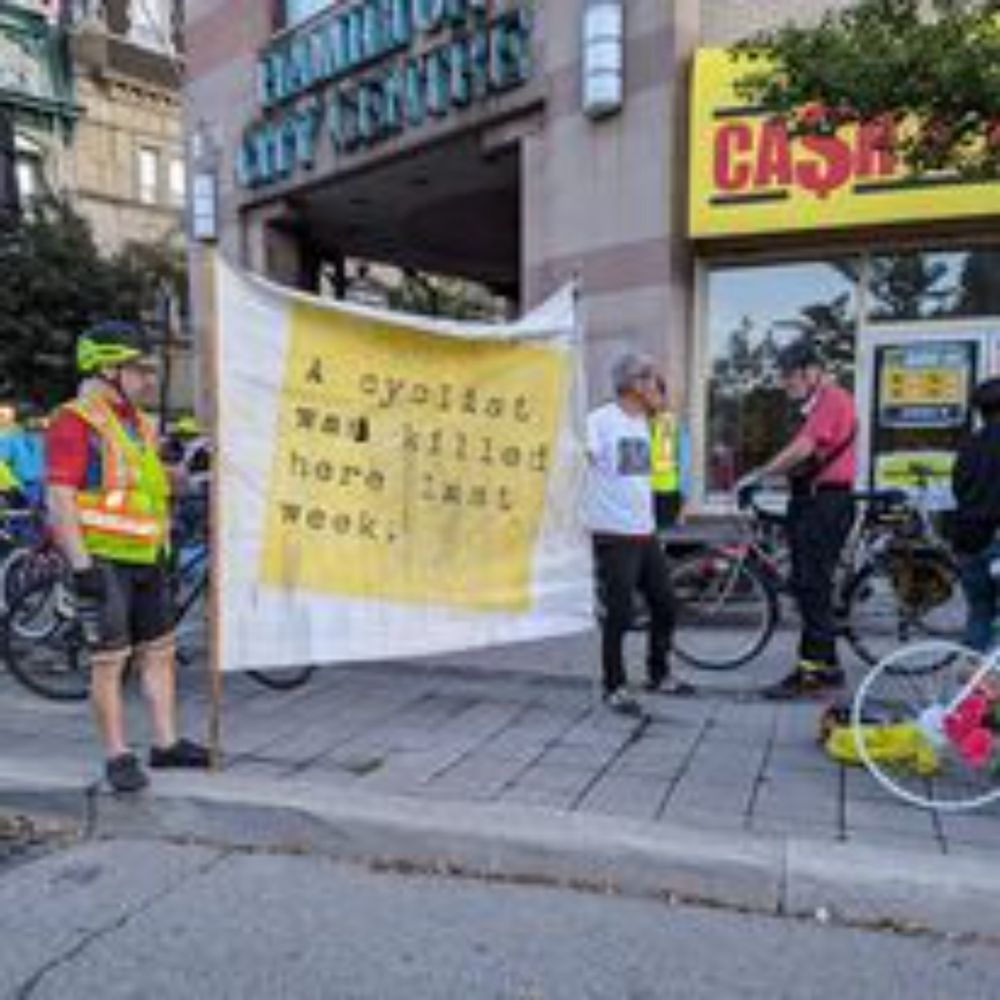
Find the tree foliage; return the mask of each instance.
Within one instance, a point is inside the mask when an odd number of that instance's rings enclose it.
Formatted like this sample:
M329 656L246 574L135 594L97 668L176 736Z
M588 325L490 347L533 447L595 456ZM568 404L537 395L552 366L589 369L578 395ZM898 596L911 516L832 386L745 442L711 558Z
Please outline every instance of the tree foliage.
M738 53L758 62L736 83L740 96L792 122L796 131L831 131L848 122L882 120L888 125L887 138L912 172L948 169L970 179L991 180L1000 178L1000 0L859 0L853 7L827 12L815 27L793 23L747 38L736 47Z
M185 285L183 255L169 246L157 244L131 244L111 258L100 253L88 222L65 201L38 204L19 226L0 235L0 396L48 407L70 395L75 387L74 347L77 334L95 321L111 317L147 322L156 313L157 297L166 286L180 296Z
M388 291L387 302L390 308L422 315L460 320L495 321L503 318L498 311L495 299L480 286L459 278L429 275L408 268L403 275L402 281Z

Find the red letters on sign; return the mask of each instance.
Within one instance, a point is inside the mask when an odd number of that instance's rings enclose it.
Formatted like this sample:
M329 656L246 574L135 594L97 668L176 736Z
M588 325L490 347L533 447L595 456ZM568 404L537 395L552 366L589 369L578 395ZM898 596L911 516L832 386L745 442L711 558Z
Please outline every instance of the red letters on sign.
M894 128L891 120L868 122L858 126L852 135L808 133L790 138L785 122L773 119L754 122L724 122L715 130L713 146L713 177L716 190L724 193L760 192L799 187L823 198L854 181L893 176L897 171L897 160L893 151Z
M753 137L751 127L746 124L726 124L716 131L714 147L714 182L717 190L726 191L739 191L746 187L750 179L750 165L745 159L737 159L738 155L748 153L753 147Z
M782 122L769 121L764 124L759 133L754 182L755 187L764 188L779 186L783 187L791 184L793 179L791 149L786 127Z

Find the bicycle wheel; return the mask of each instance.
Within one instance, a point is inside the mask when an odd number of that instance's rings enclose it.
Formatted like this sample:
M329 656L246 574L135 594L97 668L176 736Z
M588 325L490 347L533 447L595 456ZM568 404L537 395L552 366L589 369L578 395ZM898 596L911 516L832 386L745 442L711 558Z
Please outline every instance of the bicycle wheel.
M977 764L971 750L959 747L948 719L962 703L967 703L973 688L985 684L1000 697L1000 674L984 656L955 643L941 640L929 640L900 649L887 657L865 676L855 695L852 710L852 727L858 754L872 776L892 794L916 806L941 811L961 811L980 807L1000 797L1000 774L989 763ZM891 748L885 742L885 725L896 725L899 744ZM986 665L987 671L978 685L976 679ZM879 719L883 725L873 726L870 719ZM916 754L919 745L922 758Z
M756 656L768 642L776 627L779 613L776 595L753 565L741 555L720 549L692 553L674 564L671 575L675 598L676 626L674 636L674 648L678 655L693 666L705 669L723 670L736 668Z
M66 596L63 589L68 567L62 557L52 549L22 550L22 555L10 569L4 579L8 606L18 601L18 612L13 621L13 626L19 634L28 639L41 639L52 633L58 625L57 609L60 601ZM29 593L25 600L19 600L22 594Z
M899 564L893 562L891 556L882 556L860 568L844 588L843 634L858 656L867 663L874 665L908 642L924 639L940 639L957 643L964 631L966 610L956 567L944 553L928 552L915 557L909 569L924 585L915 587L907 586L900 574Z
M53 589L50 582L44 581L35 587L23 591L11 605L0 622L0 654L12 676L30 690L51 700L72 701L86 698L89 690L90 660L82 629L68 601L55 600L52 625L42 636L24 635L23 622L32 620L38 613L39 605Z
M310 679L315 669L312 665L303 667L292 667L284 669L256 670L247 671L249 677L266 688L279 691L287 691L295 689L306 683Z
M19 590L23 589L22 578L25 567L30 560L30 553L28 549L22 548L14 548L7 553L0 565L0 610L5 610L16 597Z

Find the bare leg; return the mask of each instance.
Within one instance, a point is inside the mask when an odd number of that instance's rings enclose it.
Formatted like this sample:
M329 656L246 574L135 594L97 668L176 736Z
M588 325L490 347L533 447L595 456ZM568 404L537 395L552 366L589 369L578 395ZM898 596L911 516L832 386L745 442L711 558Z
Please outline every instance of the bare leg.
M175 656L174 637L170 635L140 647L137 652L140 659L142 689L150 715L153 733L153 742L156 747L163 749L173 746L177 739L176 709Z
M124 729L124 703L122 693L122 680L129 653L128 649L118 652L94 654L91 663L91 703L98 732L106 757L110 759L119 756L128 750Z

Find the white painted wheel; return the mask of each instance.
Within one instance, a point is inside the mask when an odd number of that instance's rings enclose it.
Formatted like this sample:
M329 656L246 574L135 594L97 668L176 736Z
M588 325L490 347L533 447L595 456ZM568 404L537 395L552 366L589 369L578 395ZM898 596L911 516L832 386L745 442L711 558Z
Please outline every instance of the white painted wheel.
M866 768L885 789L908 803L927 809L956 812L980 808L1000 797L1000 770L995 766L973 766L944 731L944 719L977 685L992 684L1000 691L1000 650L989 657L947 640L931 640L900 648L881 660L864 678L854 697L851 721L857 751ZM912 761L894 762L873 754L864 735L871 722L913 724L934 749L939 764L932 775L919 775ZM994 760L1000 761L1000 732L995 735Z

